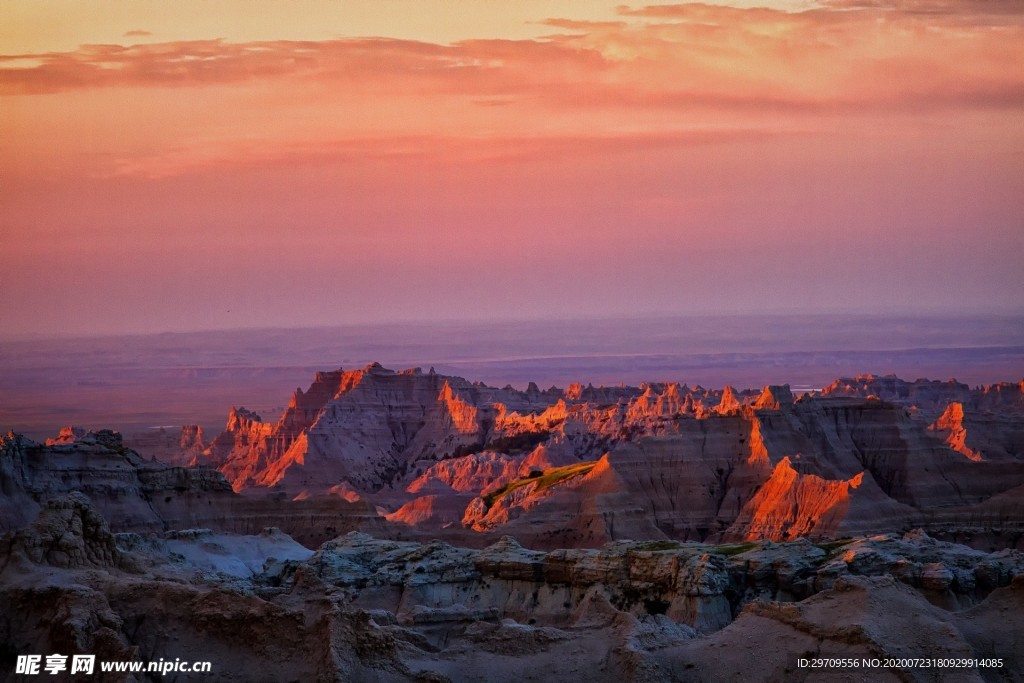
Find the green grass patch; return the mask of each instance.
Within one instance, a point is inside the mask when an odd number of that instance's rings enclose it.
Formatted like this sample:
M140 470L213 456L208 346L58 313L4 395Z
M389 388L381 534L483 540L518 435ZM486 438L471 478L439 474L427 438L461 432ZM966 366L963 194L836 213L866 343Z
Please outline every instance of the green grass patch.
M747 543L727 544L712 547L712 552L722 555L729 556L737 555L748 551L758 546L757 544L752 542L745 542Z
M656 540L654 541L645 541L636 543L632 548L633 550L644 551L656 551L679 550L682 546L679 542L668 540Z
M555 486L569 479L589 473L596 466L596 461L588 461L566 466L548 469L538 474L534 473L530 476L509 482L500 488L482 497L488 509L500 498L517 489L530 484L536 483L535 493L539 493Z

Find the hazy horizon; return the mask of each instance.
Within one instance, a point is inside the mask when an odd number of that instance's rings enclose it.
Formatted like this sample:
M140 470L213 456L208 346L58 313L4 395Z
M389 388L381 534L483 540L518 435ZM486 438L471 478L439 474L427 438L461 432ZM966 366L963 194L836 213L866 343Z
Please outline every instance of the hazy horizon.
M161 425L198 423L215 432L222 428L231 406L245 405L272 421L281 411L296 387L307 388L317 370L358 369L374 361L396 370L418 366L496 386L511 384L523 390L530 381L545 387L576 382L611 385L671 381L720 388L729 383L740 389L786 383L807 388L820 387L840 377L867 373L942 380L953 378L972 385L1024 379L1024 316L921 317L885 316L812 316L759 314L747 316L703 316L491 322L368 324L299 329L275 328L80 338L0 340L0 431L12 428L37 436L50 436L63 424L136 430Z
M899 311L859 311L855 312L782 310L778 311L750 311L681 313L669 312L626 313L619 315L591 314L508 317L478 317L446 318L426 317L366 319L331 323L290 325L270 323L245 326L201 327L183 327L176 329L143 330L129 328L123 331L107 327L103 330L86 333L65 328L47 332L6 328L0 331L0 342L25 342L55 340L137 338L195 334L285 332L312 332L361 328L470 326L497 327L522 324L627 322L708 320L729 321L759 319L778 321L789 318L804 321L811 319L857 321L886 320L920 321L981 320L1004 320L1010 323L1016 322L1024 333L1024 309L1018 310L977 310L952 312L929 310Z

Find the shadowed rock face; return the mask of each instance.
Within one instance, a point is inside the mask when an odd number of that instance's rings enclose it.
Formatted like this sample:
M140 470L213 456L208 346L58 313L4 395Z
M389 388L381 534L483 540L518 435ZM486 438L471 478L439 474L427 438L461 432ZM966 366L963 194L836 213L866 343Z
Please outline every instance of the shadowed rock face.
M597 549L528 550L509 537L482 549L382 540L358 532L339 537L310 552L276 529L249 537L202 530L156 534L114 534L84 496L74 493L45 503L36 522L0 538L0 599L8 608L0 624L2 652L93 653L101 660L210 660L216 680L432 681L585 679L598 681L785 680L792 677L797 657L979 657L1004 659L994 678L1000 681L1023 664L1016 646L1024 632L1024 554L1014 551L987 553L933 539L919 531L815 545L805 539L781 544L768 541L725 545L667 542L619 542ZM915 680L911 668L897 667L875 673L898 680ZM96 677L108 681L134 680L122 674Z
M267 526L282 526L302 541L314 545L339 533L358 528L376 530L381 524L373 507L363 501L350 502L339 496L290 502L274 496L243 498L234 493L222 474L209 466L183 467L143 459L136 451L124 447L119 434L106 430L79 434L48 445L39 444L19 435L0 436L0 530L14 530L27 525L48 502L72 492L86 495L115 531L157 532L172 529L207 527L239 533L254 533Z
M0 528L13 529L24 524L36 514L41 502L71 491L78 491L90 497L101 513L118 527L142 530L162 530L169 524L187 526L213 514L211 510L222 507L231 497L230 487L219 472L209 467L184 468L144 459L136 452L124 447L120 434L107 430L97 432L67 433L43 446L13 433L0 438L0 485L11 502L0 521Z
M106 521L90 504L89 498L80 492L73 493L48 501L33 524L4 538L0 554L6 562L15 556L25 557L30 563L68 569L130 567L131 563L117 547L114 536L110 531Z
M203 429L199 425L191 424L176 429L167 427L158 427L145 432L125 436L123 444L137 451L144 452L149 456L172 465L191 466L210 464L205 454L209 446L204 439ZM66 431L74 428L66 427L62 430L60 438L64 438ZM51 445L55 440L47 439L46 444ZM85 430L79 430L83 436ZM69 442L74 440L73 436Z
M269 530L258 536L237 536L200 531L162 535L111 534L102 518L81 493L48 501L35 524L0 539L0 598L5 606L5 618L0 620L0 643L5 653L94 653L99 661L182 659L214 661L216 680L355 680L377 670L407 671L394 656L394 642L366 627L368 618L319 592L298 590L295 598L272 602L255 595L264 566L284 562L300 562L312 554L279 531ZM97 666L95 681L150 680L125 674L102 674Z

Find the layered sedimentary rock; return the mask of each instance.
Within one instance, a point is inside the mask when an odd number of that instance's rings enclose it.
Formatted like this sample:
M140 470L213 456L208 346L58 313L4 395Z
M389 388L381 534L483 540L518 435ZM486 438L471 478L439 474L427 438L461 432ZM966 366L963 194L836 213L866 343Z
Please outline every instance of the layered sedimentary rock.
M35 524L0 539L0 600L5 606L5 617L0 620L0 645L5 653L93 654L97 662L90 680L117 682L150 680L161 675L102 672L102 661L209 661L213 667L207 676L224 681L281 680L367 680L380 670L386 680L412 680L407 669L396 655L395 640L366 627L367 616L327 597L322 590L296 588L293 594L271 602L255 594L266 567L304 560L311 553L278 532L270 531L254 538L197 532L162 535L113 534L83 495L49 500Z
M953 379L944 382L936 380L920 379L910 382L901 379L894 375L880 376L869 374L840 378L823 389L822 394L831 396L864 397L873 396L886 401L911 404L921 408L931 408L954 401L963 401L970 400L972 393L970 387Z
M419 370L394 372L375 364L360 370L319 373L308 391L297 391L286 413L273 425L243 410L232 410L227 427L203 456L216 462L237 491L271 490L296 499L338 492L372 503L389 522L471 543L472 534L514 533L534 545L595 545L619 538L700 539L830 537L930 524L947 531L948 521L1024 483L1024 407L1017 384L972 389L960 383L864 376L837 380L819 395L795 397L787 385L774 385L758 390L712 390L671 383L612 388L572 385L567 389L499 389ZM994 533L1016 537L1024 522L1007 512Z
M907 528L930 516L968 509L1013 486L1024 475L1019 460L977 463L945 447L896 407L874 400L824 399L796 403L785 412L744 408L731 414L678 422L676 432L620 443L599 460L595 468L542 491L527 482L501 497L483 495L467 508L467 522L479 530L500 528L538 543L547 535L568 544L592 545L617 538L769 538L781 540L806 534L831 538L878 530Z
M906 406L915 413L919 412L926 421L932 421L942 414L951 403L959 403L971 411L1018 412L1024 408L1024 380L1017 382L1006 382L972 388L953 379L946 381L919 379L909 382L892 375L880 376L866 374L853 377L839 378L823 389L822 394L828 396L865 397L874 396L882 400Z
M198 432L183 434L188 462L213 462L217 467L178 467L143 459L109 433L87 434L68 428L45 446L7 437L0 466L4 529L25 523L49 495L80 489L92 497L117 530L206 526L245 533L276 525L312 546L342 531L360 529L402 538L440 538L480 547L507 533L534 547L595 546L619 539L717 540L831 538L922 526L944 538L973 541L984 547L1017 546L1024 538L1024 412L1015 383L972 390L958 383L865 376L837 382L822 395L796 397L785 384L756 390L711 390L672 383L606 388L500 389L416 369L396 373L375 364L358 371L319 372L308 391L298 391L281 419L271 424L245 408L232 409L226 429L197 456ZM921 419L952 397L932 421Z
M1013 680L1024 664L1018 652L1024 629L1024 545L1024 382L972 389L960 383L864 376L839 380L819 394L796 397L788 386L713 390L668 382L638 386L501 389L420 370L394 372L375 364L361 370L320 373L273 423L244 408L232 409L226 429L208 443L198 428L150 433L149 454L174 461L144 458L115 432L69 428L42 444L11 433L0 440L0 599L0 652L93 653L104 659L210 659L217 680L580 680L610 681L803 680L795 657L930 657L999 660L998 666L960 670L964 680ZM927 680L929 673L898 665L870 672L876 680Z
M85 495L116 531L158 531L206 526L241 533L252 533L269 526L281 526L305 543L316 544L347 530L358 529L377 530L383 523L371 504L334 495L293 502L274 495L244 498L235 494L222 474L208 466L182 467L145 459L133 450L125 447L119 434L108 430L92 432L66 430L61 436L42 445L20 435L8 434L0 439L0 531L16 529L28 524L47 502L73 492Z
M575 385L564 391L554 388L542 392L533 385L524 392L508 387L501 389L417 369L395 372L374 364L359 371L319 372L308 391L297 390L284 415L275 424L260 422L258 415L232 410L226 430L213 441L207 455L222 462L219 468L238 490L256 487L278 487L297 494L305 490L323 490L325 482L338 483L342 478L361 490L375 491L407 478L411 471L418 476L433 462L489 449L510 452L529 451L542 442L554 453L567 451L578 459L640 434L662 432L662 426L680 416L701 414L714 408L722 412L738 408L740 400L753 401L757 393L682 388L675 383L605 389Z
M617 682L734 680L769 681L803 678L796 657L933 658L986 659L990 665L956 668L964 680L1011 680L1024 663L1017 646L1024 634L1024 554L1014 551L986 553L932 539L921 531L816 545L805 540L718 545L666 542L619 542L597 549L528 550L508 537L478 551L440 543L394 542L352 532L310 552L275 529L246 537L208 531L114 534L83 495L49 500L34 524L0 538L0 599L8 608L0 624L0 648L9 653L92 653L101 661L211 661L216 680L512 681L566 679ZM871 680L916 680L935 671L901 663L871 670ZM96 673L96 681L128 681L131 675Z
M24 437L12 434L0 437L0 486L11 503L0 521L0 528L11 529L23 525L35 515L44 500L76 490L90 497L103 515L121 528L160 530L172 523L176 526L188 526L209 518L212 510L231 499L232 491L222 475L211 467L187 468L144 459L136 452L125 447L120 434L107 430L86 433L65 430L60 437L45 444L38 444Z
M229 422L228 429L214 443L210 453L224 462L220 467L236 490L259 486L279 486L291 492L318 491L345 480L361 490L377 490L408 472L411 464L421 460L438 460L487 441L497 414L497 404L519 410L546 407L550 401L543 393L494 389L455 378L414 370L396 373L375 364L358 371L319 373L308 391L297 390L282 418L272 426L251 418L234 429Z

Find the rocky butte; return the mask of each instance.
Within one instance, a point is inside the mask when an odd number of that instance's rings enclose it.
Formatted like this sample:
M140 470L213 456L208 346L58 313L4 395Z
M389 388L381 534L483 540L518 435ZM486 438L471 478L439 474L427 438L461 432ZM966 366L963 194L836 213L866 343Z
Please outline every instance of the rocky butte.
M116 432L68 428L42 444L12 433L0 439L0 601L9 606L0 626L2 653L92 652L110 659L210 659L218 680L434 681L485 680L707 681L843 680L847 672L801 670L797 657L995 659L1001 664L937 671L900 663L871 671L871 680L1021 680L1024 605L1024 382L972 388L962 384L866 375L839 379L818 393L795 395L786 385L747 390L654 383L634 387L498 388L418 369L394 372L375 363L360 370L320 372L272 423L241 407L230 410L225 430L210 440L194 425L129 444Z

